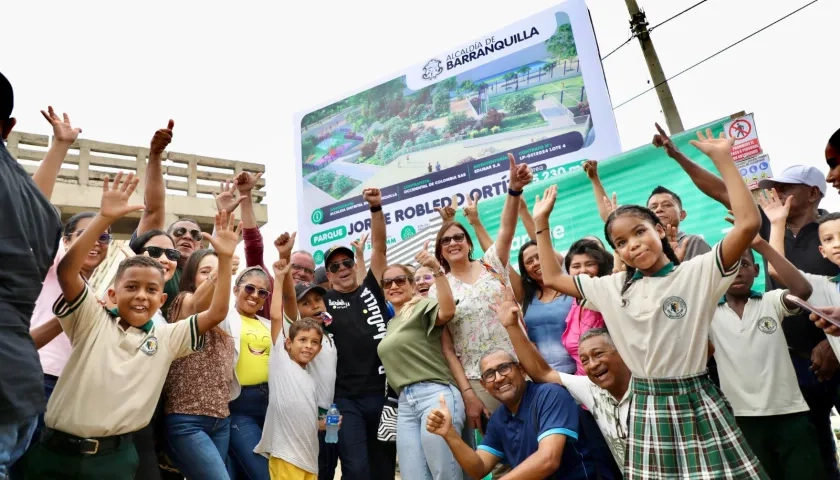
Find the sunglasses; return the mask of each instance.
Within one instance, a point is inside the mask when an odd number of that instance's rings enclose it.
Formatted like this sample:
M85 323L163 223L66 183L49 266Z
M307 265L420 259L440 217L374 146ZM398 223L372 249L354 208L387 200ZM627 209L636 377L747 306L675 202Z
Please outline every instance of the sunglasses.
M107 245L111 243L113 239L110 233L106 232L98 236L97 243L103 245ZM81 229L67 235L67 237L71 237L75 234L77 237L82 235L85 230Z
M269 293L269 291L265 289L257 287L251 284L246 284L243 288L247 295L253 295L256 293L260 299L266 299Z
M837 167L839 162L837 158L832 157L826 159L827 164L829 168L833 170L833 169Z
M422 281L429 282L433 282L434 280L434 276L430 274L425 274L427 275L416 276L414 279L415 283L418 283Z
M349 258L338 262L335 262L329 265L328 270L332 273L337 273L341 269L341 265L351 270L355 265L355 261Z
M400 287L405 285L410 279L405 275L401 275L393 278L384 278L381 280L381 284L384 289L390 288L392 284L396 284L396 286Z
M181 256L180 252L175 249L158 247L152 246L142 248L142 252L148 253L148 256L154 259L158 259L165 254L167 258L171 261L176 261L180 260Z
M298 271L303 271L311 275L314 275L315 271L312 269L303 266L298 264L292 263L291 266L293 270Z
M508 362L500 365L494 369L489 369L482 373L481 377L484 382L487 383L495 382L496 376L497 373L503 377L505 377L510 373L512 369L517 363L515 362Z
M203 240L200 230L195 229L189 230L183 227L179 227L172 232L172 235L177 238L180 238L184 236L188 233L192 239L199 242Z
M464 241L467 236L463 233L459 233L454 235L450 236L441 237L440 242L441 246L448 246L451 242L460 243Z

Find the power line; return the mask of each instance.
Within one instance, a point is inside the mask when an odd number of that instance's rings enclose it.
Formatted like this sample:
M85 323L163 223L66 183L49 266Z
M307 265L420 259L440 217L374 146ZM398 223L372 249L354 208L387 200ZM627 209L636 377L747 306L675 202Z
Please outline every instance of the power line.
M813 0L806 4L752 33L690 66L661 82L647 89L625 101L612 109L615 110L630 102L655 89L661 85L679 76L739 44L765 30L795 14L820 0Z
M649 32L651 32L655 29L682 15L691 10L704 3L709 0L701 0L695 4L672 16L648 29Z
M603 61L604 60L620 49L626 45L636 37L634 36L629 37L627 40L600 59Z

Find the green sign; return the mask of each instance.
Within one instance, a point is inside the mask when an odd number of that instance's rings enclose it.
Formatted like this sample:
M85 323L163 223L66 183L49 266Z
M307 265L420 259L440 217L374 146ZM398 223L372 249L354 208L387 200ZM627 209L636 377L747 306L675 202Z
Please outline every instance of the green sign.
M406 240L412 237L416 234L416 230L413 226L409 225L405 227L404 227L401 232L401 240Z
M336 241L346 237L347 233L347 230L345 226L338 226L334 228L313 234L310 241L313 246L316 246Z
M724 219L727 213L725 208L699 191L679 165L668 157L664 151L649 144L599 162L598 171L608 195L617 192L619 204L636 204L645 205L652 190L660 184L681 196L687 216L679 228L686 233L702 235L711 246L719 242L731 226ZM535 173L535 180L522 194L531 210L537 195L542 195L543 190L555 182L558 186L558 196L550 221L555 249L564 253L571 244L585 236L594 235L604 240L604 225L598 214L597 207L591 185L579 162L559 166ZM705 168L717 173L711 160L688 143L696 138L696 131L711 128L715 135L721 132L728 117L675 136L671 139L683 153ZM505 196L499 196L480 201L479 212L483 224L494 239L497 233ZM517 267L519 247L529 239L520 221L517 226L510 263ZM474 232L459 210L458 219L476 239ZM763 291L764 275L756 279L755 289ZM482 252L476 241L477 254ZM656 130L651 125L651 138Z

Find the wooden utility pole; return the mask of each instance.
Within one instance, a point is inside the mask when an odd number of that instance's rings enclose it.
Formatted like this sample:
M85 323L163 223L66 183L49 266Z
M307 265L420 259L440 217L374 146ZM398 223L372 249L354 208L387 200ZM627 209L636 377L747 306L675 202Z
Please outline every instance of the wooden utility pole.
M645 13L639 7L636 0L625 0L631 18L630 23L632 33L639 41L654 85L658 85L656 90L669 132L675 134L685 131L672 94L663 71L653 44L651 40Z

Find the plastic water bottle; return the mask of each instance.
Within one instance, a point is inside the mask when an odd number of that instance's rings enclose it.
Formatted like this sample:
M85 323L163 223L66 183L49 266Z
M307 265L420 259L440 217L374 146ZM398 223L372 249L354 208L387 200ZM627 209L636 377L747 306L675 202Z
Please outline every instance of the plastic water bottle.
M340 413L337 408L336 404L332 404L330 409L328 410L326 418L326 430L325 443L338 443L338 434L340 417Z

